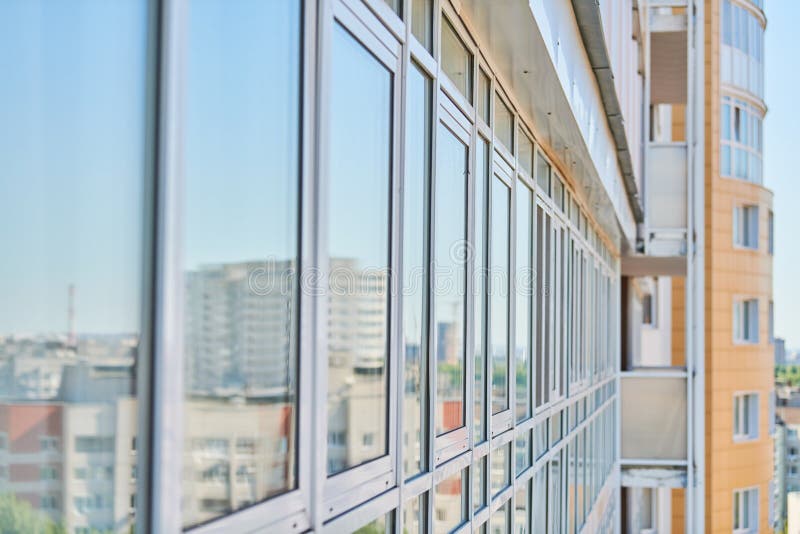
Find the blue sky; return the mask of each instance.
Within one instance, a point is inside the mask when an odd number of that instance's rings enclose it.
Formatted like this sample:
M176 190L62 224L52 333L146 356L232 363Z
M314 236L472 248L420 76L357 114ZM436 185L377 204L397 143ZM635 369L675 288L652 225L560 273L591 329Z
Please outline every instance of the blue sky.
M796 96L800 85L800 54L792 43L796 43L797 23L800 18L800 2L784 0L768 0L765 5L768 19L765 48L766 72L765 76L766 100L769 110L765 122L765 185L774 191L775 231L774 285L775 319L775 335L786 339L787 347L800 349L800 279L797 275L800 270L800 239L795 232L800 232L800 208L796 203L800 196L800 181L796 175L797 163L794 159L798 152L798 101Z

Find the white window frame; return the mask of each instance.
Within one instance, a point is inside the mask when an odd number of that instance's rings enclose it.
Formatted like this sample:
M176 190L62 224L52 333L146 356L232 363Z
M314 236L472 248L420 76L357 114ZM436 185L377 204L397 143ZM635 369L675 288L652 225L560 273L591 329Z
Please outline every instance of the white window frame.
M751 487L738 489L733 491L733 505L732 510L734 527L733 532L736 534L748 534L758 532L759 489L756 485ZM742 525L747 518L747 525ZM745 515L745 509L747 509L747 515ZM738 510L738 518L735 516ZM737 527L737 521L740 526Z
M760 394L757 392L738 392L733 395L733 441L738 442L752 441L759 439L759 414Z
M754 204L742 204L734 206L733 212L733 221L732 225L733 235L733 246L737 248L752 250L758 250L759 246L759 226L760 210L758 205Z
M758 344L760 323L759 318L759 298L751 298L735 297L733 305L733 335L734 343L739 344Z

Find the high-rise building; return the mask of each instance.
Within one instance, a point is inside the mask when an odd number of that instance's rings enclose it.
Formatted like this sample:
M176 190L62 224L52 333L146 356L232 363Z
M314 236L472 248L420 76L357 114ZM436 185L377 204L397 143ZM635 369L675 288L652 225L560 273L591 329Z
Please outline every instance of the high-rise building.
M771 193L762 186L763 5L749 0L404 0L121 0L109 3L14 0L0 5L0 64L14 65L0 86L1 127L0 156L9 179L0 196L0 228L6 255L0 285L0 528L23 516L33 530L65 529L71 532L530 532L538 534L767 531L772 527L773 427L771 256L773 251Z

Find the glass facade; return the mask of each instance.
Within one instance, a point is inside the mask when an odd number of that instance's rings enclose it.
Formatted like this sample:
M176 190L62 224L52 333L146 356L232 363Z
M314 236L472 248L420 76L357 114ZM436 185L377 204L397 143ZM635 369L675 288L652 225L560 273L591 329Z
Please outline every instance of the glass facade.
M128 0L104 4L77 0L78 9L13 0L0 7L0 58L21 58L27 67L11 72L0 90L0 111L16 133L0 137L0 154L18 178L2 181L4 241L16 252L5 261L0 316L0 453L0 492L41 531L62 526L72 533L187 529L380 532L449 532L462 527L485 532L576 532L594 509L615 509L612 481L617 400L615 367L618 263L575 192L576 184L541 140L462 22L450 9L430 1L326 0L327 10L303 0L189 0L184 15L185 44L175 51L184 67L174 79L158 69L157 53L164 44L150 1ZM153 513L136 493L163 484L173 474L175 493L160 497L174 505Z

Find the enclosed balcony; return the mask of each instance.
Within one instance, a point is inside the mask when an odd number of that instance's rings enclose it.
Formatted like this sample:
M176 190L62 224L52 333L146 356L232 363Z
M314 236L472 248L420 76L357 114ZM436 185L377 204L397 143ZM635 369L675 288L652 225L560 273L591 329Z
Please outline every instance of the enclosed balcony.
M687 383L685 369L677 367L647 368L623 372L621 380L621 459L623 464L643 466L660 465L669 465L678 466L685 465L687 458Z

